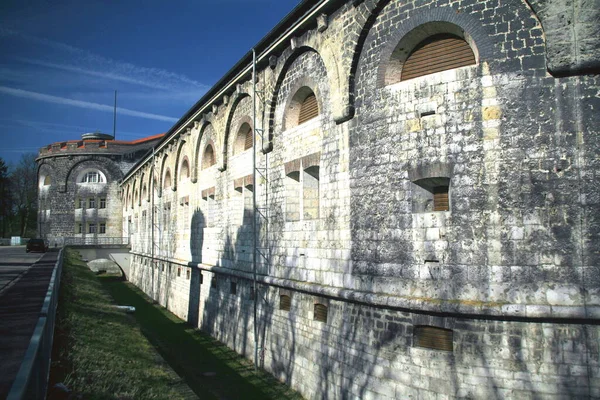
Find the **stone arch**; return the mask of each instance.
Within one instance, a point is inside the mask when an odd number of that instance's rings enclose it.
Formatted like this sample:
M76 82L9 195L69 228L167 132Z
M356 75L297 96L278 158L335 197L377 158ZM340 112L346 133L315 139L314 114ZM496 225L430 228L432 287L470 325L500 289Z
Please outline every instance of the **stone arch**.
M282 85L292 64L302 55L309 52L316 54L323 61L321 55L313 47L303 46L297 49L294 53L287 58L279 74L272 94L268 116L269 125L267 141L268 143L268 150L265 147L265 143L263 143L263 151L266 152L272 150L272 144L276 122L275 119L276 118L277 100L281 91ZM290 89L288 97L284 103L284 110L288 107L294 94L303 86L309 87L315 93L320 110L323 110L322 96L318 88L317 84L312 77L306 74ZM326 64L323 62L325 66L325 73L328 73Z
M438 22L454 24L468 34L470 39L476 44L478 61L482 62L492 59L494 55L494 45L490 38L493 33L490 27L484 27L479 20L468 14L462 13L457 13L455 9L450 7L439 7L434 9L422 9L412 18L407 18L400 25L387 39L381 49L377 53L379 59L377 63L379 67L377 73L377 87L383 87L385 83L385 60L389 60L394 50L404 36L416 28L427 23ZM348 84L353 104L356 94L356 79L360 62L363 56L369 35L386 6L390 4L392 0L380 0L372 10L361 30L353 55L350 72L348 76Z
M164 179L167 167L168 155L164 154L162 159L160 171L157 182L158 195L159 199L163 194L164 184Z
M55 172L53 166L48 162L42 162L37 166L38 186L39 189L48 189L51 185L55 184L56 177L53 176ZM50 182L47 181L48 177L50 180Z
M176 179L182 179L191 177L190 176L190 164L187 155L184 155L184 156L179 164L178 169L177 167L177 172L176 176L179 177ZM186 176L181 176L183 174Z
M201 155L201 146L203 141L206 134L211 134L210 129L212 132L212 136L216 136L213 124L211 121L205 120L200 129L200 132L198 136L194 150L193 157L193 163L191 177L191 182L196 183L198 179L200 169Z
M106 178L106 184L122 179L123 173L114 162L107 158L100 158L91 156L93 157L87 157L74 163L65 177L63 190L67 190L69 184L75 185L81 168L85 168L96 169L102 172Z
M137 188L137 179L134 179L132 186L131 198L131 202L130 206L133 210L136 202Z
M181 156L183 147L186 143L186 140L180 139L176 152L175 163L173 170L173 190L177 190L177 187L179 179L179 174L181 162L180 161ZM187 156L185 158L187 161Z
M223 160L222 165L222 170L225 170L227 168L228 156L228 152L231 148L233 155L232 143L230 143L230 136L231 132L237 133L240 126L232 127L233 120L236 112L238 110L238 106L241 101L247 98L251 98L252 97L246 92L238 94L232 104L231 108L227 117L225 128L225 135L224 135L222 156ZM252 117L248 116L249 124L251 128L254 134L254 128L252 120ZM235 141L235 136L233 140Z

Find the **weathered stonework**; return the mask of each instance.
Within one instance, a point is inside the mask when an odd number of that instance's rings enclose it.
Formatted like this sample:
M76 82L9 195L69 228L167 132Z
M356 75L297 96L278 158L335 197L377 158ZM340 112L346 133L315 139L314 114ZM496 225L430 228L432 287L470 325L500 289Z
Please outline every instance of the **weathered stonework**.
M155 154L144 157L123 177L123 226L132 226L132 282L176 314L252 359L257 341L260 365L310 398L600 398L600 266L599 116L598 35L592 35L599 2L579 0L565 3L537 0L367 0L363 1L304 1L277 30L257 45L256 110L248 55L198 102L157 145ZM432 34L448 33L465 40L475 56L474 64L405 80L399 79L406 53ZM417 327L450 332L450 351L421 347ZM308 94L315 93L319 116L298 125L299 109ZM257 195L257 290L253 288L252 196ZM245 124L255 131L257 172L253 177L252 150L239 147ZM433 187L447 186L448 209L433 211ZM560 33L565 14L575 35L565 39ZM252 319L255 301L259 318ZM290 307L280 305L282 295Z
M110 135L94 134L84 134L81 140L51 144L41 150L37 159L38 167L39 197L38 236L48 240L50 246L63 244L65 238L75 237L93 244L99 239L121 237L125 234L122 224L122 206L120 181L133 164L145 154L151 146L157 142L162 135L133 142L115 141ZM99 172L102 182L82 182L82 178L88 172ZM94 225L95 232L90 232L90 224Z

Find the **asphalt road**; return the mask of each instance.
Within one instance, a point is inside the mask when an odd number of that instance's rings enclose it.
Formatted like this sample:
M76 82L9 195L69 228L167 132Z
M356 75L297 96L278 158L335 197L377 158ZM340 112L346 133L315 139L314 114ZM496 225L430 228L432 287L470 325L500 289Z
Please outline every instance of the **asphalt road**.
M43 253L26 253L25 246L0 246L0 294L10 286L17 282L24 273L30 268L32 264L38 261L43 255Z
M40 314L42 305L48 288L49 281L59 252L39 253L25 253L25 246L16 246L14 247L0 247L0 399L5 398L16 376L28 346Z

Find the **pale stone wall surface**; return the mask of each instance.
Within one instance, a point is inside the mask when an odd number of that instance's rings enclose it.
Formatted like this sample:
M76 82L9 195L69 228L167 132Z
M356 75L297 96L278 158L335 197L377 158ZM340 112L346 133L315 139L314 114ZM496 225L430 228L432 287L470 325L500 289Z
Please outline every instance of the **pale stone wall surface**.
M193 119L176 128L156 156L126 176L122 186L125 196L147 183L149 196L123 208L123 224L146 211L146 223L133 234L132 281L168 309L252 359L255 347L253 309L256 300L259 364L309 398L600 398L600 280L598 242L600 227L598 117L600 79L593 67L599 56L585 53L584 67L562 65L544 28L555 29L552 17L581 11L553 9L551 1L491 0L343 1L301 28L258 70L257 89L261 91L255 128L264 129L264 138L257 141L258 178L252 181L252 151L233 152L241 124L252 124L252 81L241 78ZM475 52L476 64L399 82L391 82L398 43L411 44L411 37L448 30L464 36ZM418 347L417 326L451 331L452 352ZM262 248L257 267L258 291L252 290L253 221L244 214L254 190L260 212L258 245ZM430 179L449 183L449 211L431 211L429 191L416 183ZM308 88L317 96L319 116L296 127L297 95ZM214 147L215 165L202 168L206 147ZM175 177L186 156L190 166L190 179ZM327 322L315 320L315 304L327 306ZM291 297L290 311L280 308L281 295ZM307 166L318 167L318 179L305 175ZM170 187L163 187L167 169L174 178ZM543 15L536 15L536 7L544 3ZM592 28L586 21L578 34ZM596 46L591 38L584 46Z

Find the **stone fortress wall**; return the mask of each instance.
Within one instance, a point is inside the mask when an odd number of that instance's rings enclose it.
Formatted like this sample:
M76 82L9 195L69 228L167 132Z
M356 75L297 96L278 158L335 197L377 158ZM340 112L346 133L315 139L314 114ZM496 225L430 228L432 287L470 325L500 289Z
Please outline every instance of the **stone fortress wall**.
M122 206L120 182L124 175L163 135L156 136L134 141L125 141L115 140L111 135L92 133L83 135L81 140L53 143L41 149L37 158L38 168L38 236L48 240L49 246L62 245L66 237L75 237L94 243L99 239L122 237Z
M352 1L304 1L258 45L257 120L253 119L250 59L247 55L167 133L154 154L139 161L123 178L123 228L132 239L132 281L164 306L247 357L254 358L256 331L260 365L310 398L600 398L600 280L598 240L600 229L599 152L600 62L597 1L489 0L358 0ZM474 59L466 65L405 79L414 52L439 39L456 41ZM258 289L253 290L252 257L253 247L252 198L255 194L258 206ZM257 178L253 179L252 150L247 148L249 131L257 134ZM317 117L307 111L312 94L318 111ZM259 312L256 327L252 316L255 301Z

